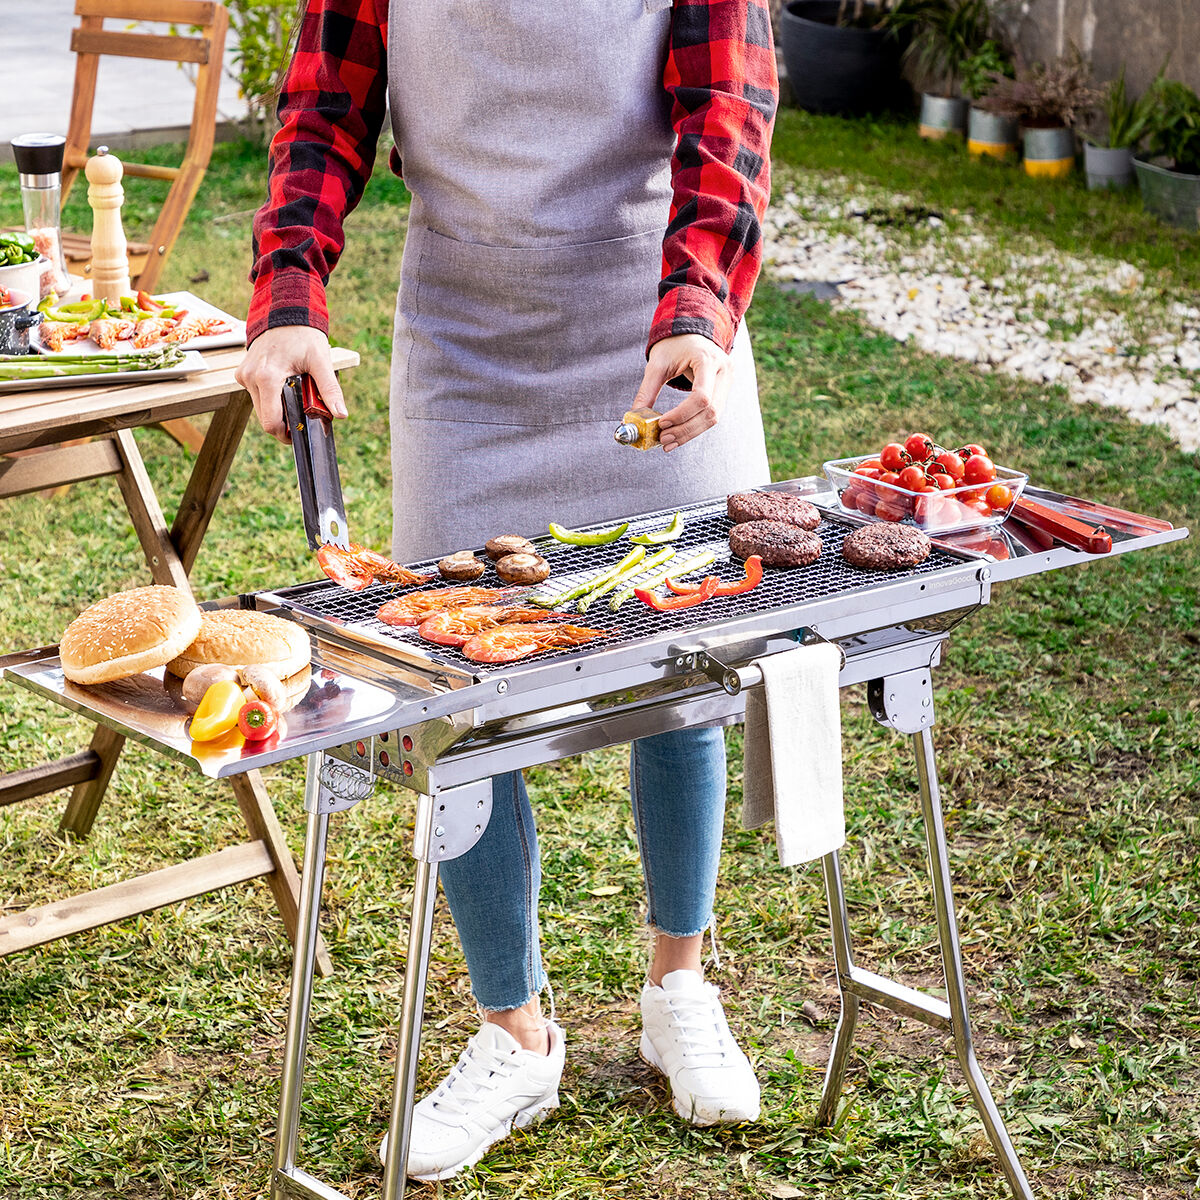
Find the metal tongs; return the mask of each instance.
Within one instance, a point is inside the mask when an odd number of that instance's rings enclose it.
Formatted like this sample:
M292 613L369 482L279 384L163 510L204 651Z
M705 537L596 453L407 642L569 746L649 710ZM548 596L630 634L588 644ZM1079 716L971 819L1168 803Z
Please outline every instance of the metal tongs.
M282 393L283 409L295 456L301 506L308 545L313 550L329 544L345 549L349 547L348 528L332 429L332 415L322 400L310 375L302 374L287 378Z

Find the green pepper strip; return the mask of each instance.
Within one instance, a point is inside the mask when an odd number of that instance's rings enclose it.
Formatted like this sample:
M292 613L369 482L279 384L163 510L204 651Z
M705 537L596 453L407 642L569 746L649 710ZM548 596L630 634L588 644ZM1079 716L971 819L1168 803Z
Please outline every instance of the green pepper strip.
M579 598L640 562L645 556L645 548L637 547L627 554L620 562L565 592L558 592L537 590L525 597L525 601L539 607L550 608Z
M681 535L684 528L684 522L681 512L676 512L667 526L660 530L630 537L629 541L634 544L649 545L654 545L677 539Z
M105 302L101 300L86 302L76 302L72 304L55 307L52 302L53 293L38 304L37 309L44 314L47 320L61 323L82 324L101 318L105 313Z
M549 524L548 531L555 540L565 544L585 546L603 545L616 541L628 528L628 521L618 526L610 529L590 532L570 530L554 523Z
M715 559L715 554L710 551L705 551L678 563L672 560L666 565L661 564L653 570L640 574L609 599L610 610L615 612L634 595L635 588L649 589L658 586L669 573L673 577L682 576L710 565Z
M601 586L589 592L577 602L577 610L584 614L592 603L625 583L633 586L635 575L639 576L674 557L674 549L666 547L641 562L637 562Z

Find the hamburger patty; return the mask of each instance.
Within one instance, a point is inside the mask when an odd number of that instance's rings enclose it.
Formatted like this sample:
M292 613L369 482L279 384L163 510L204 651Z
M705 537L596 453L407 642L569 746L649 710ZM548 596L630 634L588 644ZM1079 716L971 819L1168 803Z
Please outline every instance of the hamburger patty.
M778 521L811 531L816 529L821 520L819 511L813 504L799 497L778 492L762 492L753 491L728 495L727 500L727 516L734 525L759 521Z
M893 523L876 522L862 526L848 535L842 545L842 556L853 565L867 569L886 570L915 566L928 556L931 546L930 539L920 530L912 526Z
M742 559L758 554L765 565L781 567L805 566L817 560L824 544L815 533L781 521L771 520L756 520L735 525L728 536L732 553Z

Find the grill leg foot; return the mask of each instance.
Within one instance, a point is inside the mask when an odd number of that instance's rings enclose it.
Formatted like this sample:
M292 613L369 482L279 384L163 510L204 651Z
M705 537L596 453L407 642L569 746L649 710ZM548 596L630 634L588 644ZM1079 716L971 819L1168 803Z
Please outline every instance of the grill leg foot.
M295 1167L303 1073L318 943L318 929L328 833L329 813L317 813L321 754L308 756L305 805L308 814L306 837L300 885L299 906L284 1054L274 1167L270 1194L271 1200L283 1200L290 1195L281 1178Z
M434 907L437 892L438 866L422 857L417 859L402 1002L395 1077L389 1122L388 1152L383 1174L382 1200L403 1200L406 1183L406 1169L411 1139L412 1118L424 1001L431 943ZM422 793L418 799L417 827L422 825L421 806L428 805L431 814L433 798Z
M860 1004L859 996L847 990L853 963L849 922L838 854L835 850L821 859L830 914L831 933L840 995L840 1015L835 1031L817 1116L818 1126L829 1126L834 1122L856 1026Z
M974 1053L960 950L932 737L929 728L913 734L921 796L922 812L930 864L930 871L956 1056L965 1074L967 1083L1010 1187L1018 1200L1033 1200L1033 1194L1015 1150Z

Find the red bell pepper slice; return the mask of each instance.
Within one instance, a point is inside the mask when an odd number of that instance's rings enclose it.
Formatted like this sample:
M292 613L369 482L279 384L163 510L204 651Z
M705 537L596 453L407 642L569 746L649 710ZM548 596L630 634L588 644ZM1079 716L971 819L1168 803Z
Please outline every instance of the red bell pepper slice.
M153 299L148 293L143 290L138 290L137 295L138 306L144 311L153 313L157 313L165 307L163 304Z
M758 554L745 559L745 577L741 580L719 583L712 595L718 596L732 596L744 594L758 585L763 577L762 559ZM704 585L700 584L679 582L668 577L665 581L670 590L680 596L696 594Z
M237 727L247 741L263 741L270 737L275 731L277 716L273 708L264 701L257 699L245 703L238 712Z
M709 576L700 585L696 592L665 598L645 589L635 589L634 594L641 601L657 611L674 611L694 606L712 597L720 583L719 577Z

